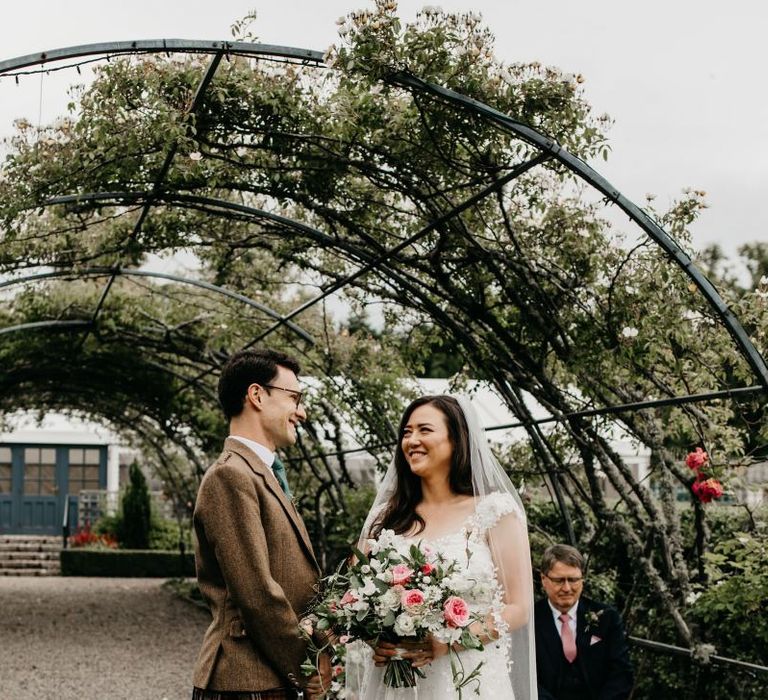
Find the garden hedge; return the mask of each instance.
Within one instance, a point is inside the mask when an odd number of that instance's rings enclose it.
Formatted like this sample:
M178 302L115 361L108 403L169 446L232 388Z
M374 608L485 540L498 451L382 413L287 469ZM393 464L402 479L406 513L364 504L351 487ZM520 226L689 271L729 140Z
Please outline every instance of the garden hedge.
M194 556L190 553L184 555L182 572L182 562L180 552L156 550L136 550L75 548L62 550L60 555L61 565L61 575L66 576L126 577L159 577L195 576Z

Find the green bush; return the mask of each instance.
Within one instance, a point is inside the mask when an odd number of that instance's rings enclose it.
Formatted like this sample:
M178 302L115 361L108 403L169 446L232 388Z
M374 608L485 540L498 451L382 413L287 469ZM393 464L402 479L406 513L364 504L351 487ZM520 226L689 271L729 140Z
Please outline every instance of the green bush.
M191 529L180 524L175 520L164 518L158 515L153 507L151 510L147 548L153 550L178 550L180 540L184 543L186 551L191 552L192 548ZM130 547L127 542L126 535L126 522L123 512L122 502L121 507L115 514L102 516L93 527L93 532L98 535L109 535L118 541L123 548L141 549L137 547Z
M149 548L152 550L178 550L180 541L184 543L185 547L185 551L192 551L191 533L189 528L181 527L177 521L159 517L153 512L151 520L149 538Z
M60 552L61 572L63 576L124 577L160 577L195 576L194 555L185 554L183 561L183 572L180 554L176 551L131 550L64 549Z

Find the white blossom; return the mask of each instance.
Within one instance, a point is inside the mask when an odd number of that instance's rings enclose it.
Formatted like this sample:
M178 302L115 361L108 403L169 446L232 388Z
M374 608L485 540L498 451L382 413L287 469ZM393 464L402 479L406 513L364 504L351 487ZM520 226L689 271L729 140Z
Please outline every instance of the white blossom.
M624 338L629 338L627 339L635 338L639 333L638 329L634 327L627 326L622 329L621 334Z
M362 594L369 597L376 593L377 589L374 583L373 578L367 577L363 582L363 586L359 589Z
M395 619L394 632L400 636L412 636L415 632L415 623L414 618L406 613L402 613Z

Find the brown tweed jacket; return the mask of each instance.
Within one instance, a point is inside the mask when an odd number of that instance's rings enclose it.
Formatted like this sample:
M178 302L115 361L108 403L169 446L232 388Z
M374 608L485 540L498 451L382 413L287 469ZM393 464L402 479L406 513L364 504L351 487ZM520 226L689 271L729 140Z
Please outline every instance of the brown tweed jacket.
M213 619L205 634L194 672L194 685L199 688L226 691L253 691L300 685L300 667L305 655L305 647L298 630L299 619L313 598L320 573L305 526L295 507L285 495L267 466L250 450L238 440L227 438L221 456L206 472L201 483L194 512L195 556L199 587L210 608Z

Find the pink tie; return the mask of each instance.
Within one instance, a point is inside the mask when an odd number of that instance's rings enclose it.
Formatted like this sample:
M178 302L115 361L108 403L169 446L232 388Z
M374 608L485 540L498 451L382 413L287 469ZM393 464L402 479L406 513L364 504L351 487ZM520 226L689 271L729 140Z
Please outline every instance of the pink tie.
M564 613L559 616L559 618L562 624L561 629L561 637L564 654L569 663L573 663L577 655L577 650L573 632L569 623L570 618L568 614Z

